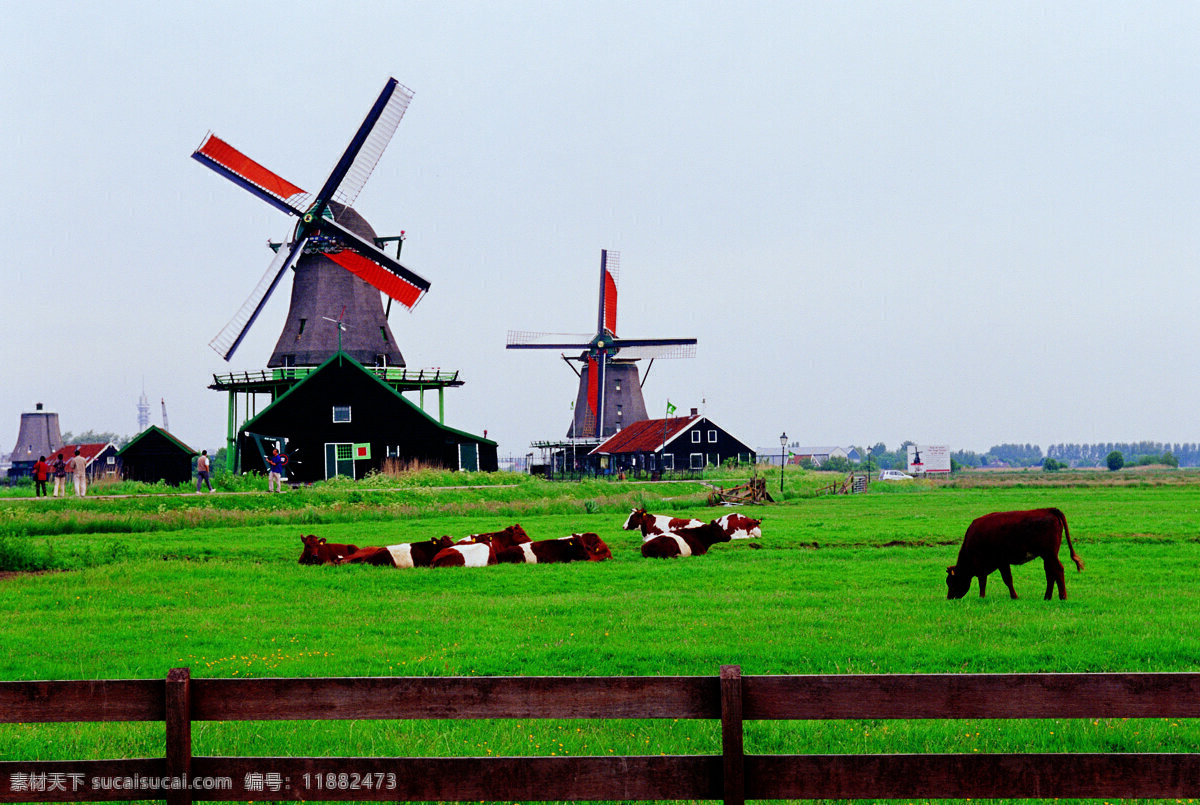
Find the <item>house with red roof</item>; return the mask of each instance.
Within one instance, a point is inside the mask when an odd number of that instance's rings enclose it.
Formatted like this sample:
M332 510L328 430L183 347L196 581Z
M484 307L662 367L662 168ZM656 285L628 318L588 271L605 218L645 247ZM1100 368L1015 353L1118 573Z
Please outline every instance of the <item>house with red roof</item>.
M61 455L65 461L73 459L76 448L87 461L86 472L89 484L104 479L120 480L121 476L121 463L118 457L118 449L114 443L107 443L71 444L63 446L47 456L47 462L51 463L56 456Z
M596 447L589 454L603 472L656 473L664 471L697 471L709 466L719 466L731 459L738 463L754 464L757 455L751 448L693 408L688 416L649 420L630 423Z

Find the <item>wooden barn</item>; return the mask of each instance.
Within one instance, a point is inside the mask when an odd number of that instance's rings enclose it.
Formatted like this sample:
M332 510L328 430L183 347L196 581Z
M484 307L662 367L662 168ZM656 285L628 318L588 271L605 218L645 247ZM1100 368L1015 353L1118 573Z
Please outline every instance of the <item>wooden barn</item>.
M599 469L611 472L655 473L665 471L701 470L707 466L719 466L730 458L739 463L754 464L756 452L692 408L690 416L641 421L630 424L593 449L590 455L599 462Z
M360 478L370 471L382 469L389 459L457 470L495 471L498 467L496 442L445 426L360 363L344 353L337 353L311 372L242 425L235 441L241 471L267 472L267 457L275 448L288 455L287 480L304 483L340 476Z
M161 480L171 485L190 483L192 478L192 460L198 453L166 431L156 426L151 425L132 440L118 452L123 477L127 480L155 483Z

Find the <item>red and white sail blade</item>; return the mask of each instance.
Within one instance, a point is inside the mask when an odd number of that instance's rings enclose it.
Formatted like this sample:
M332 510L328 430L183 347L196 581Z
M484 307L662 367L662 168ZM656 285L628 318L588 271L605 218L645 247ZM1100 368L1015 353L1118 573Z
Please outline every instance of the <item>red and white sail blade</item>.
M333 235L345 248L340 251L328 252L326 256L396 301L410 309L414 307L430 286L430 282L355 233L334 221L322 220L320 230L323 235Z
M278 209L293 215L300 216L310 203L311 197L302 189L271 171L209 132L202 144L192 155L194 159L246 189Z
M234 316L209 344L224 360L229 361L264 306L285 272L298 260L308 239L303 237L288 248L280 248L258 284Z
M602 250L601 263L600 299L598 321L598 331L606 331L611 334L616 334L617 313L617 281L619 274L619 266L620 256L618 251Z

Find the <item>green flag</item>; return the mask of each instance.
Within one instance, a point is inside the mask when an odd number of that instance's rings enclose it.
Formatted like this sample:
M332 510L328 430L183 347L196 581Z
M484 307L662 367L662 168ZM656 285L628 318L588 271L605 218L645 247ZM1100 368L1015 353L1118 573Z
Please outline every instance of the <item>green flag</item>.
M676 410L676 406L674 405L668 400L667 403L666 412L668 417L673 416Z

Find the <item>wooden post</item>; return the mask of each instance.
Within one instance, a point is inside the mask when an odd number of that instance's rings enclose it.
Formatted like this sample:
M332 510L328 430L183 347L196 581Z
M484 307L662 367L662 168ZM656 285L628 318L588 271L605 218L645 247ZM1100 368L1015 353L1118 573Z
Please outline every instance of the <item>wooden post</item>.
M742 686L740 665L725 665L720 667L720 690L723 770L723 802L727 805L744 805L745 799Z
M192 750L190 708L190 668L176 668L170 670L166 679L165 702L165 728L166 770L167 776L183 778L183 787L168 792L166 798L167 805L191 805L192 799L191 792L187 787L191 781L191 768Z

